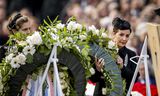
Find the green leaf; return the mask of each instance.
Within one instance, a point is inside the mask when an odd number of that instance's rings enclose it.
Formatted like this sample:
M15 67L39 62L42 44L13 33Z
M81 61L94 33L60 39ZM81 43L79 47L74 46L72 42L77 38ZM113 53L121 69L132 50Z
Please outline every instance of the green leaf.
M46 47L44 46L40 46L38 51L41 53L45 53L45 51Z
M41 54L42 53L46 56L48 56L50 54L51 50L51 45L49 50L48 47L47 47L43 45L44 46L40 46L38 50Z
M30 64L33 62L33 56L30 54L29 54L25 57L27 57L26 62Z

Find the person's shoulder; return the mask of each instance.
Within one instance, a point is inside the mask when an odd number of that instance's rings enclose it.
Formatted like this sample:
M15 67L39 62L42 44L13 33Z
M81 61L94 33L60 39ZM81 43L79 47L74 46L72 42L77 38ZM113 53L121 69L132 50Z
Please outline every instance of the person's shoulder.
M126 50L128 54L136 55L136 53L132 50L126 47L125 46L125 50Z

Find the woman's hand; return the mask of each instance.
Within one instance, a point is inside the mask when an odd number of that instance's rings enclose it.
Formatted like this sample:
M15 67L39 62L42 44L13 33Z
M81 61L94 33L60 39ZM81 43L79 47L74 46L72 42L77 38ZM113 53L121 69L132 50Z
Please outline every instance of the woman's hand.
M98 59L95 55L95 59L96 69L100 72L103 67L104 63L104 59L102 58Z
M123 68L123 60L119 55L117 59L117 64L120 65L120 68Z

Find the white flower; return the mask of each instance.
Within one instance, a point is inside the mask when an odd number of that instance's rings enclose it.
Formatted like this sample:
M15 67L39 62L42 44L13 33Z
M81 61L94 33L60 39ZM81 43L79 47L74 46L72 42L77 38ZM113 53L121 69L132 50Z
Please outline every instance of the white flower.
M87 37L85 35L81 35L78 37L82 40L81 41L86 39Z
M33 55L36 51L34 46L26 46L25 48L24 46L23 52L25 55L29 54Z
M79 46L75 45L73 45L78 51L79 53L80 51L80 50Z
M114 43L111 39L108 43L108 48L111 49L115 46L115 41Z
M103 38L107 38L107 34L103 32L102 35Z
M67 88L68 86L66 82L62 84L61 83L62 90Z
M93 30L93 34L95 35L99 35L99 30L97 28L94 32Z
M51 30L52 30L56 33L57 33L57 29L55 28L51 28Z
M59 29L63 29L65 25L65 24L60 23L56 25L56 28Z
M63 47L66 45L66 39L62 39L61 41L60 39L60 46Z
M46 30L50 32L52 30L50 28Z
M62 70L68 70L68 68L66 67L61 67Z
M93 25L91 26L89 26L89 31L95 31L96 29L97 28Z
M57 29L55 28L48 28L47 30L48 32L52 31L56 33L57 33Z
M70 41L69 42L73 43L73 39L70 37L66 37L66 41Z
M60 80L61 85L64 85L65 84L65 80L63 79Z
M76 25L76 29L80 30L81 32L82 29L82 25L78 23Z
M66 96L69 96L70 94L71 93L67 91Z
M19 64L23 64L24 66L26 59L25 55L23 55L22 53L15 57L16 59L16 61L17 59Z
M9 53L17 53L18 51L18 50L17 46L12 46L14 47L9 47Z
M93 76L95 73L95 72L94 68L90 68L89 70Z
M5 61L8 62L10 62L12 59L14 55L12 52L10 55L9 53L9 55L5 57Z
M19 68L20 66L18 63L18 59L17 58L13 58L11 61L11 63L10 63L12 68Z
M95 35L99 35L99 30L97 29L96 28L93 24L92 26L89 26L89 31L93 31L91 32Z
M105 95L107 94L106 88L102 88L102 94Z
M66 77L65 76L65 74L63 72L59 72L59 74L60 78Z
M31 36L28 36L26 41L28 41L26 42L30 45L38 45L42 44L42 39L40 34L38 33L40 32L33 32L35 33Z
M58 40L59 38L60 37L55 34L51 33L52 39L54 40Z
M67 29L71 31L72 29L73 31L76 30L77 26L76 28L76 22L72 21L70 21L67 26Z
M18 45L22 46L26 46L27 44L27 42L25 41L20 41L19 40Z

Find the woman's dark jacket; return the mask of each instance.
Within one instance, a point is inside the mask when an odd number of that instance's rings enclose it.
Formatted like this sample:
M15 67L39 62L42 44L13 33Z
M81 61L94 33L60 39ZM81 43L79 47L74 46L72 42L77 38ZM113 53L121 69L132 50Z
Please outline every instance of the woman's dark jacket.
M128 58L126 66L124 65L122 69L121 70L122 79L123 77L126 81L126 89L128 90L133 76L135 71L136 66L137 65L133 63L130 59L132 57L136 56L136 53L133 51L129 49L124 46L123 48L119 49L119 52L118 53L121 58L122 58L124 63L125 63L125 59L127 55L127 60ZM132 59L136 62L137 62L137 59Z

